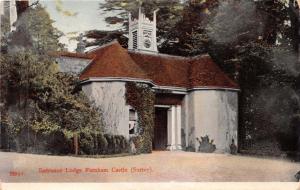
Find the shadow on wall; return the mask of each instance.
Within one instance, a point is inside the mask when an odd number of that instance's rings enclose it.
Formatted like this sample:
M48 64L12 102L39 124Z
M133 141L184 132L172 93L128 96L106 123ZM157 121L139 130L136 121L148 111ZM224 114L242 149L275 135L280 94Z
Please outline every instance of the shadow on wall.
M194 139L193 135L195 130L195 127L191 127L189 130L188 135L188 140L189 138L188 143L186 146L186 151L191 152L195 152L196 150L195 151L195 146L193 140Z
M181 145L184 150L187 148L186 141L186 136L185 131L182 127L181 129Z

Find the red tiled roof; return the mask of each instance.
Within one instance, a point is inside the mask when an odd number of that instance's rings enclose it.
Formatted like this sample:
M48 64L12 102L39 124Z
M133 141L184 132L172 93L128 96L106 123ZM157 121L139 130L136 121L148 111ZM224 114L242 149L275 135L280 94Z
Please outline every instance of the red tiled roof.
M186 58L174 56L147 54L128 52L132 58L148 75L152 79L155 84L162 86L170 86L181 87L185 88L189 86L189 82L187 77L188 75L189 66L188 59Z
M93 77L124 77L140 79L149 79L146 73L134 62L125 49L123 49L119 43L115 42L89 53L89 55L96 55L95 59L84 69L80 76L80 80L87 79Z
M95 58L89 66L81 73L80 78L82 80L94 77L129 77L131 78L151 80L158 86L179 87L190 89L195 88L207 87L228 88L239 89L238 85L229 78L212 60L209 55L200 56L189 58L159 54L148 54L128 51L122 48L118 42L114 42L88 53L89 56L95 56Z
M129 52L130 55L133 59L148 75L154 82L156 84L162 86L169 86L190 88L201 87L215 87L234 88L238 88L238 85L229 78L212 60L209 55L199 56L192 58L187 58L175 56L148 54L143 54L139 53Z
M190 63L190 71L189 76L190 86L191 88L200 87L214 87L235 88L239 88L239 86L224 73L213 61L209 55L193 57Z

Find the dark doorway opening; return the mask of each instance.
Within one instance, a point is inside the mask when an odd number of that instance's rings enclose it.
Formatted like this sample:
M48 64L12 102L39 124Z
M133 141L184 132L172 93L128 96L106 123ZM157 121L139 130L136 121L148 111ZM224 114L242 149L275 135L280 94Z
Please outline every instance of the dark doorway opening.
M152 142L153 151L154 150L166 150L167 146L167 126L168 112L168 108L162 108L156 107L155 110L155 121L154 132L154 136Z

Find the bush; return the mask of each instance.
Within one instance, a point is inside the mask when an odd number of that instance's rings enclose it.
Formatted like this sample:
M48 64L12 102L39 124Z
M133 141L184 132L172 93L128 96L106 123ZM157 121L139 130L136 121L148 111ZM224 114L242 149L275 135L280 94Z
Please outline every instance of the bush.
M141 137L139 136L134 136L132 137L131 137L130 141L132 141L135 147L136 153L141 153Z
M66 138L62 131L56 130L49 131L45 134L43 131L37 130L36 125L31 125L23 121L22 122L18 121L15 125L8 125L7 131L9 136L8 141L8 146L9 150L13 151L30 153L47 154L67 154L72 152L72 145L70 140ZM48 127L53 125L49 124ZM43 126L48 128L45 125Z
M73 138L74 134L69 132L68 133L64 131L58 126L52 127L55 125L52 123L47 121L39 122L34 121L30 123L23 119L19 118L12 124L7 126L8 145L8 149L12 151L32 153L45 154L53 154L58 155L65 154L74 154L74 140ZM103 134L98 132L93 132L89 130L82 130L78 136L79 154L91 155L104 154L112 154L129 153L129 143L126 138L120 135Z
M232 142L230 146L230 153L233 154L237 154L237 145L236 147L235 142L233 138L232 141Z
M104 152L107 154L113 154L128 153L129 147L129 142L125 139L126 138L120 135L116 135L106 134L104 136L106 140L107 144L106 145L106 150Z
M201 141L199 138L196 138L196 139L199 143L198 151L200 152L211 153L215 151L216 149L216 145L213 144L213 140L210 141L208 136L207 135L203 137L201 137Z
M103 134L99 134L96 136L97 140L97 154L107 154L108 143L106 139Z
M92 134L86 135L88 134L81 133L80 135L79 144L80 150L80 154L94 155L99 154L113 154L128 153L129 144L125 138L126 137L120 136L122 135L100 134Z

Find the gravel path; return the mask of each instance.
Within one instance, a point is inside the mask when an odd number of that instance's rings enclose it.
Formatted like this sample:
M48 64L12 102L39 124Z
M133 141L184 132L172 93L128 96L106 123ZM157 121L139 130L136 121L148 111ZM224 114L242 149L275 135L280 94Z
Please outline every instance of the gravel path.
M64 156L50 156L14 153L0 152L0 180L4 182L165 182L174 181L197 182L213 182L217 181L222 182L228 181L233 182L251 182L255 181L262 182L282 182L295 181L294 174L300 170L300 163L291 162L287 160L269 159L221 154L208 154L185 152L171 152L164 151L160 152L154 152L151 154L111 158L84 158Z

